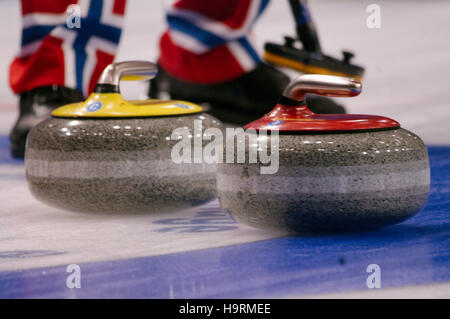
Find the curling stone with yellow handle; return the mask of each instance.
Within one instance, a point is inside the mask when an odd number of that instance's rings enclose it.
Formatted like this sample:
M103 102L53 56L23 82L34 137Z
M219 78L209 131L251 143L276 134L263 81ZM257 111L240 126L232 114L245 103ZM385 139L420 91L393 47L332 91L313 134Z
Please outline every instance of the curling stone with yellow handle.
M171 158L172 147L179 141L172 138L174 129L184 127L193 130L195 120L201 121L203 130L210 128L222 129L222 125L218 120L203 112L200 106L184 101L163 101L159 100L137 101L125 101L119 91L119 82L122 77L127 76L136 79L153 77L158 72L155 64L143 61L128 61L109 65L103 72L94 91L85 102L66 105L55 110L49 118L32 129L28 137L25 154L26 174L31 191L36 198L50 205L73 211L99 213L152 213L186 208L209 201L216 196L216 184L215 180L216 164L198 163L176 163Z
M278 165L270 165L277 168L263 174L261 168L267 165L258 161L242 163L236 162L219 164L217 182L219 200L223 208L230 211L237 220L256 227L267 228L281 228L299 232L348 231L374 229L400 222L418 213L426 204L430 183L430 173L427 148L418 136L400 127L398 122L383 116L347 114L316 114L310 111L304 101L306 93L338 97L359 95L362 83L354 79L322 75L304 75L289 85L273 110L262 118L244 126L248 130L245 137L257 142L247 143L245 139L237 137L238 146L245 150L245 159L265 146L267 138L262 132L277 131L279 139L267 146L269 153L278 152Z

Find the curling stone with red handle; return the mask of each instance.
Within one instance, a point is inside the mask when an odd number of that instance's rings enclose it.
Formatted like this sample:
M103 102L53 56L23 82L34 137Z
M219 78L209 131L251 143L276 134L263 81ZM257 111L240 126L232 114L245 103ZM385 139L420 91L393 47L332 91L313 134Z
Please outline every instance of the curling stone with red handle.
M25 156L26 174L30 189L34 196L47 204L68 210L92 213L152 213L186 208L206 202L216 197L216 164L198 163L178 163L173 161L171 152L174 145L179 142L171 136L176 128L188 128L193 131L194 121L201 121L203 129L212 128L221 129L222 125L217 119L203 112L200 106L184 101L163 101L157 100L135 101L125 101L119 91L119 80L127 76L132 79L151 78L157 73L156 64L143 61L128 61L109 65L103 72L94 91L85 102L66 105L55 110L51 117L33 128L28 137Z
M330 96L355 96L361 92L361 83L353 79L322 75L303 75L289 85L273 110L262 118L245 126L245 139L234 138L236 143L244 143L246 163L225 163L219 164L217 178L218 197L223 208L231 212L232 216L240 222L256 227L286 229L299 232L364 230L377 228L400 222L416 214L424 207L428 196L430 180L429 162L426 146L417 135L400 127L398 122L385 117L368 115L329 115L312 113L305 104L304 99L306 93ZM248 163L249 153L256 151L264 137L257 137L259 143L247 144L247 140L253 135L277 129L279 133L279 147L269 147L269 152L279 151L279 169L273 174L261 174L261 168L267 165L260 162Z

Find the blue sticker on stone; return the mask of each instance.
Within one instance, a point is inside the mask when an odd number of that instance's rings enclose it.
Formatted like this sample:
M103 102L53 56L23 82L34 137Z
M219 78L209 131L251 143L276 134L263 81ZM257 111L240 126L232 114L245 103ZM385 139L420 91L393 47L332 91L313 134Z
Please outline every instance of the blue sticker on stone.
M276 121L268 123L268 125L275 126L275 125L279 125L285 122L283 121Z
M191 107L187 105L179 103L175 103L174 105L178 106L178 107L186 109L190 109Z
M98 110L102 107L102 103L100 102L95 102L87 106L87 108L86 108L88 112L93 112Z

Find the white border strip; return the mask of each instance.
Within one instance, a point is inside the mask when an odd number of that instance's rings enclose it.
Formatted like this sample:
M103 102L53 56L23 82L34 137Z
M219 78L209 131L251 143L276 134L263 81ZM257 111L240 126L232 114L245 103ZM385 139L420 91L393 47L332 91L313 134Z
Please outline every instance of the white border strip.
M204 163L194 164L176 164L169 160L138 161L53 161L30 159L26 161L26 172L28 176L40 178L66 178L87 179L98 178L102 179L109 178L150 177L181 176L186 176L197 175L205 173L216 173L216 164L208 164Z
M196 54L202 54L210 50L210 47L205 45L194 37L193 37L186 33L181 32L177 30L171 29L169 29L169 34L172 41L177 45L187 50Z
M66 21L66 14L65 12L63 13L57 13L59 14L51 13L32 13L24 15L22 19L22 27L25 28L41 25L57 25L64 24Z
M50 34L50 35L63 40L62 47L64 58L64 82L66 87L76 88L76 69L75 52L73 48L73 45L77 35L76 31L72 31L61 27L56 27Z
M225 39L232 40L245 36L248 32L258 13L259 8L261 4L261 0L252 0L245 19L241 27L234 29L223 23L196 12L186 9L177 8L171 4L166 7L166 13L183 18L190 21L193 24L200 28Z
M113 11L114 0L103 0L103 6L100 21L103 24L113 26L121 29L123 25L124 20L122 15L115 14Z
M253 194L314 194L337 193L343 194L350 193L381 191L393 190L419 186L425 186L430 184L430 173L427 168L418 172L407 172L387 174L369 175L332 176L322 177L296 177L269 175L262 175L245 178L235 175L217 174L217 189L223 191L235 193L242 191L249 192Z
M89 84L93 73L95 69L98 62L96 54L97 51L102 51L115 56L118 46L114 43L100 38L95 36L91 36L86 45L85 50L87 54L87 57L83 72L83 92L84 96L88 96L89 92Z

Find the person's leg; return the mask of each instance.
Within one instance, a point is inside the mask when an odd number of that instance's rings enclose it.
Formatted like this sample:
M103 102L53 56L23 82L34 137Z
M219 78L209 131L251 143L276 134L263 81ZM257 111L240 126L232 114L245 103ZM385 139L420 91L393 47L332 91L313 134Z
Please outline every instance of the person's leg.
M219 83L234 79L256 68L261 62L258 54L250 42L249 35L254 24L268 4L269 0L216 0L212 2L208 0L180 0L174 2L166 8L166 14L168 25L168 29L162 37L160 42L161 50L159 62L166 71L182 80L199 83Z
M13 91L18 94L42 86L57 85L79 90L86 96L91 92L102 70L113 61L120 38L125 4L125 0L84 1L68 0L22 0L22 35L21 48L19 53L10 66L10 84ZM69 28L66 23L69 15L66 11L71 4L77 4L81 10L80 28Z
M253 26L268 4L269 0L178 0L171 2L166 11L168 28L161 38L160 43L159 74L151 83L149 95L153 97L171 97L175 99L183 99L201 103L205 102L212 106L212 114L227 122L238 124L244 124L266 113L273 107L289 81L288 77L276 69L261 62L257 52L251 44L249 38ZM331 100L320 97L308 97L309 106L319 113L343 113L343 108Z
M179 0L171 3L167 8L168 29L160 39L159 75L151 82L150 97L161 97L169 95L175 99L183 99L201 103L205 102L212 105L212 114L227 122L243 123L268 111L274 104L289 80L287 76L262 62L248 37L254 24L268 4L269 0L217 0L213 2L206 0ZM242 111L249 113L245 117ZM233 110L238 112L238 117Z
M49 115L52 109L65 104L81 100L92 91L103 69L113 61L120 38L126 0L22 0L22 33L21 48L19 53L10 65L10 84L13 91L20 96L20 115L10 135L12 155L16 157L23 157L26 136L30 128ZM74 18L68 20L69 15L80 13L79 26ZM79 6L67 9L74 4Z

